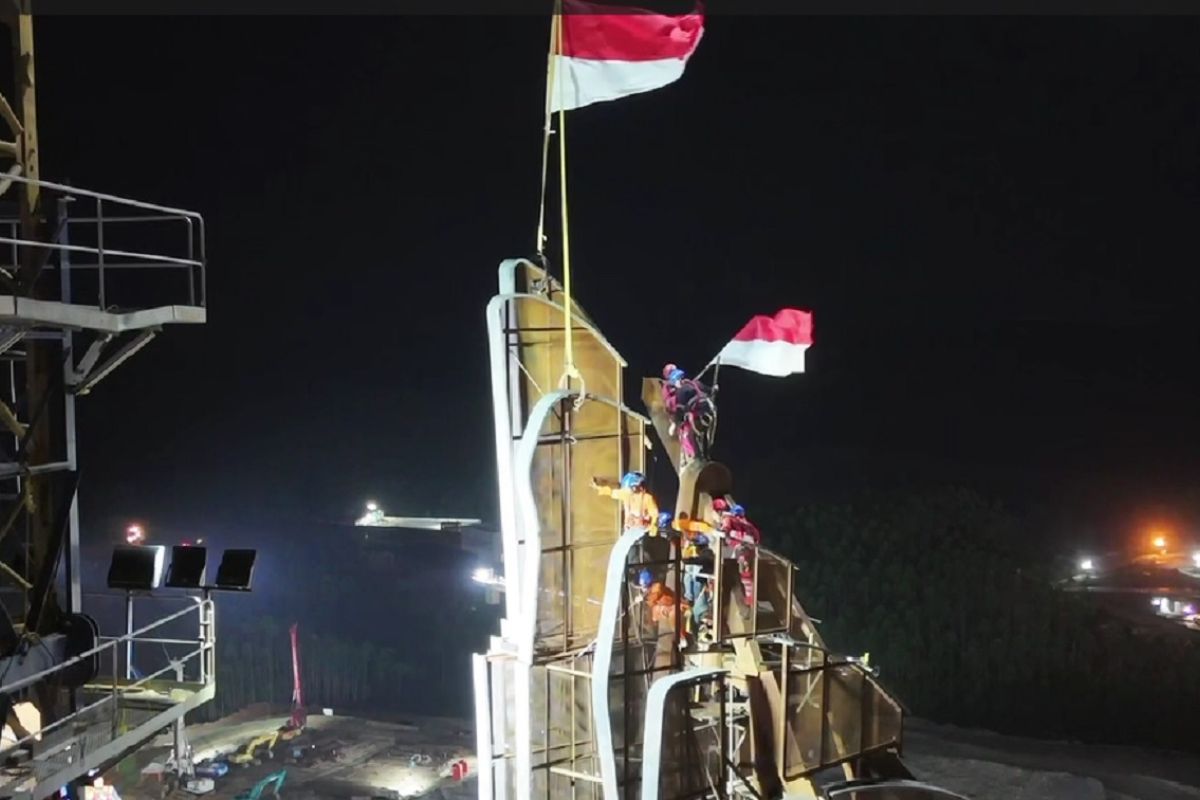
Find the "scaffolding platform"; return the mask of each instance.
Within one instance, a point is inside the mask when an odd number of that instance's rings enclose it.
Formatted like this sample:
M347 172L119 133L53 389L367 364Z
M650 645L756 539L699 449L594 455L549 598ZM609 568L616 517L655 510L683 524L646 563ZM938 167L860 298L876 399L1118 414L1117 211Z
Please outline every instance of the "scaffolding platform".
M56 301L49 301L10 295L0 295L0 326L11 329L28 329L44 327L81 331L85 330L114 335L160 327L170 324L204 324L207 320L206 308L200 306L180 305L168 305L125 312L106 311L93 306Z

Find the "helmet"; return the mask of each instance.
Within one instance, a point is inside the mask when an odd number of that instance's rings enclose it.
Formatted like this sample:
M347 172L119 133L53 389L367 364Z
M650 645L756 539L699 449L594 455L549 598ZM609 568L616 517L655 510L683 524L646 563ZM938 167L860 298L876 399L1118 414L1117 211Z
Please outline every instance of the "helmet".
M629 472L624 475L621 480L621 487L625 489L629 489L641 486L644 483L645 479L643 474L638 472Z
M672 373L678 371L678 367L673 363L668 363L663 367L662 374L663 378L669 380Z
M730 510L733 515L739 517L745 517L745 508L739 504L735 504Z
M712 500L712 507L714 511L720 512L724 512L729 509L729 505L725 499L719 497Z
M649 569L642 569L638 577L638 586L644 589L649 588L652 583L653 577Z
M676 368L667 377L667 382L670 384L675 384L681 381L685 376L684 370Z
M665 528L671 525L673 518L672 512L668 511L661 511L658 516L658 526L661 528Z
M707 547L709 543L707 536L703 534L697 534L693 540L695 545L700 548Z

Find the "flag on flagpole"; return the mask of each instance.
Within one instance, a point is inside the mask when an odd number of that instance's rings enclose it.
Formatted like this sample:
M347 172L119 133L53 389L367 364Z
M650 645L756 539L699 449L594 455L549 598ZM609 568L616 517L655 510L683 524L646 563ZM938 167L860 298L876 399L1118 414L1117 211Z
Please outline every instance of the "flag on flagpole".
M677 16L662 15L640 9L606 6L579 0L564 0L558 22L561 26L561 48L556 42L552 67L552 84L549 89L550 111L569 110L659 88L680 79L689 56L696 50L703 33L703 16L698 5L693 13Z
M805 372L805 354L812 341L812 313L795 309L782 309L773 316L759 315L753 317L721 351L711 363L738 367L773 377Z

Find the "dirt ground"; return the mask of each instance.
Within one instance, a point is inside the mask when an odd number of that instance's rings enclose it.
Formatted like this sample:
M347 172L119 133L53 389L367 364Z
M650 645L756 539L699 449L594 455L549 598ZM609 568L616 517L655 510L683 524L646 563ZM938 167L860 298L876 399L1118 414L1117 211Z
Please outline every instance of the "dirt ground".
M244 766L230 765L229 774L216 780L215 790L203 797L213 800L230 800L252 788L259 780L282 769L288 772L281 793L285 798L323 800L384 798L391 800L414 798L464 798L474 795L474 781L456 781L445 774L453 760L466 759L472 773L475 767L473 734L464 722L432 718L413 719L403 722L382 722L347 716L312 716L304 733L289 742L279 742L270 755L260 749L257 762ZM286 716L247 719L239 717L188 727L188 735L197 762L230 754L254 737L271 731L286 723ZM170 752L170 737L162 736L150 747L105 775L125 800L160 800L164 797L162 784L155 778L138 774L147 763L165 761ZM170 800L191 800L193 796L180 791L170 792Z
M918 720L905 720L905 761L919 778L963 794L975 800L1200 800L1200 759L1185 754L1136 748L1035 740L975 730L936 725Z

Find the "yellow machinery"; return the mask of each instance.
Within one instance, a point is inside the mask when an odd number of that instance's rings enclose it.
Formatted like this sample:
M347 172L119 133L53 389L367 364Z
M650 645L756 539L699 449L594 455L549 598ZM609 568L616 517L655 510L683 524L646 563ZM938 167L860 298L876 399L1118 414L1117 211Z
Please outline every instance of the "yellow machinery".
M280 732L276 730L259 736L252 739L244 745L242 749L232 755L227 759L230 764L247 765L255 761L255 752L259 747L264 745L269 759L273 754L273 749L280 737Z

